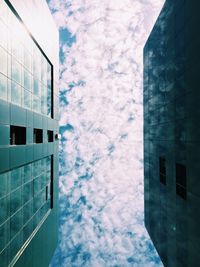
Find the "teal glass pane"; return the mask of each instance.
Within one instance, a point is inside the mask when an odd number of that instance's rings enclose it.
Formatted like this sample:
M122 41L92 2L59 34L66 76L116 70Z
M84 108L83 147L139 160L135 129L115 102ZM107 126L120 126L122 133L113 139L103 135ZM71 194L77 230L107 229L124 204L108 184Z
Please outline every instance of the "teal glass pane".
M20 209L22 205L22 201L21 188L18 189L14 191L10 194L10 213L11 215L15 213L16 211Z
M33 222L31 219L23 228L23 243L29 238L33 231Z
M25 49L24 52L24 65L27 70L32 73L32 58L30 52Z
M24 204L28 202L33 196L33 182L31 182L33 181L29 182L24 185L23 186L23 192L22 194L23 198L23 202Z
M13 234L14 237L14 234L17 234L10 244L10 259L13 259L14 257L20 249L23 243L22 242L23 238L22 240L22 230L21 232L17 232L20 230L21 226L21 224L19 228L19 224L17 227L17 223L20 223L20 217L18 218L16 217L12 219L14 220L13 223L14 223L15 220L16 227L15 228L11 228L11 230Z
M42 206L45 201L45 199L43 191L42 192L38 192L40 193L36 195L33 200L33 211L35 214L37 210Z
M41 110L41 102L40 98L34 95L33 98L33 110L37 112L40 112Z
M31 109L32 103L32 95L29 91L25 90L24 91L24 107L28 109Z
M17 84L13 82L11 84L11 102L17 104L17 105L21 105L21 94L22 96L21 91L21 87Z
M41 160L39 160L33 163L33 176L36 177L40 175L41 174L42 166L41 162L42 164Z
M32 91L32 75L26 70L24 70L24 88L29 91Z
M46 160L44 157L41 161L41 172L45 172L46 170Z
M10 173L10 180L11 178L10 185L11 191L15 189L21 185L22 181L22 169L20 168L19 168L12 170Z
M42 114L47 115L47 87L43 85L42 84L41 91L41 108Z
M38 47L34 45L33 58L33 74L35 78L41 80L41 53L38 48Z
M3 173L5 174L0 174L0 198L1 198L7 194L8 192L9 180L8 173Z
M7 267L8 266L9 256L9 248L10 247L6 248L0 253L0 259L1 267Z
M22 67L16 60L12 58L12 62L11 69L12 80L18 83L19 84L21 84L21 79Z
M38 79L34 78L34 84L33 93L38 96L40 92L40 87L39 89L40 84Z
M51 117L51 94L52 90L51 86L48 86L47 89L47 116Z
M22 210L20 210L12 216L10 220L10 237L11 239L21 230L22 226Z
M7 100L7 78L3 75L0 73L0 98L6 100Z
M31 164L25 165L24 168L23 182L25 183L31 180L32 180L32 162Z
M10 227L9 220L7 220L4 224L0 226L0 251L2 251L5 247L8 242L9 242L10 236L9 237L10 233Z
M41 189L45 187L46 187L47 182L46 175L47 174L43 173L40 178L41 182Z
M42 176L39 176L33 180L34 190L34 195L37 195L38 193L41 189L41 181L40 177Z
M4 74L5 75L7 75L7 54L5 50L4 49L0 47L0 72Z
M32 200L30 201L25 205L23 207L23 224L25 225L32 216L33 214L33 202Z
M34 214L33 221L33 229L35 229L38 225L41 219L40 216L40 211L39 210Z
M8 196L6 196L0 199L0 225L6 221L9 215L9 200Z

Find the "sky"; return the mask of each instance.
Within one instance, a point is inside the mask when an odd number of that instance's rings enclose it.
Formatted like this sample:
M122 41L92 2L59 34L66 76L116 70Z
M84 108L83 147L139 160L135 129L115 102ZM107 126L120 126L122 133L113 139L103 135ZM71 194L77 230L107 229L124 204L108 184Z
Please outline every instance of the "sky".
M144 226L143 159L143 102L142 84L143 66L142 62L143 47L165 0L49 0L48 3L60 33L60 132L61 136L59 161L60 165L59 174L59 243L50 267L77 267L81 266L94 267L163 267Z

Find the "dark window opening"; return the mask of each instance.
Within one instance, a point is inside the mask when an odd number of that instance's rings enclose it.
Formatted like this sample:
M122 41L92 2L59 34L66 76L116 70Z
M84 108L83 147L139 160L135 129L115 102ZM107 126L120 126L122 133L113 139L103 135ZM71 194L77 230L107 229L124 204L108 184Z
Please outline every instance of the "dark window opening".
M51 210L53 207L53 203L54 193L53 195L54 191L53 188L54 190L53 176L54 178L53 173L54 173L53 164L53 155L51 155L51 175L50 190L50 200L51 198L50 206Z
M22 145L26 144L26 128L24 127L14 126L10 126L10 144L13 145Z
M46 202L48 199L48 184L46 187Z
M166 162L165 158L160 157L159 160L159 170L160 182L165 185L166 185Z
M43 141L43 130L41 129L34 129L34 143L42 143Z
M55 140L58 140L58 134L55 134Z
M187 180L186 173L186 166L177 163L176 166L176 191L177 195L178 195L184 199L186 200L187 198L187 188L186 190L187 183L186 178Z
M48 142L53 142L53 131L48 130L47 133L48 138Z

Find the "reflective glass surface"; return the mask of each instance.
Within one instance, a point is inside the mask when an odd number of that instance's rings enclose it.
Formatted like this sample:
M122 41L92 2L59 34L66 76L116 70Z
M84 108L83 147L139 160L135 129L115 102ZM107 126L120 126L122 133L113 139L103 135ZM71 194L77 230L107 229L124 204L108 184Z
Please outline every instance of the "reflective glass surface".
M51 80L52 66L29 35L25 28L5 3L1 3L0 10L4 10L0 15L0 69L0 98L7 101L50 117L52 116L51 112L52 108L52 82ZM8 83L11 84L11 92L8 92Z
M29 164L2 174L0 174L0 261L1 264L4 260L7 264L1 266L7 266L13 259L24 243L30 236L34 230L38 225L44 216L50 209L51 195L50 196L51 170L51 156L47 157ZM10 256L8 258L7 256L8 251Z

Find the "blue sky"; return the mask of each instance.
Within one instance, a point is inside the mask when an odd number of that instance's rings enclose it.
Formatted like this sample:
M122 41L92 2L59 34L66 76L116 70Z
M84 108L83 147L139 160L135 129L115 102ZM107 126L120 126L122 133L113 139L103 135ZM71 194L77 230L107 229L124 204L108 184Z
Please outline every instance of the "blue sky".
M161 267L162 265L144 227L143 200L143 133L142 76L142 57L143 47L163 3L163 0L108 0L69 0L65 1L51 0L48 3L60 32L60 131L61 135L60 146L60 177L59 188L60 192L59 201L60 208L59 223L59 244L53 259L51 266L76 267L82 266L95 267L124 267L128 266L145 267Z

